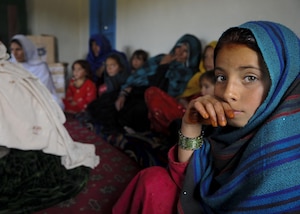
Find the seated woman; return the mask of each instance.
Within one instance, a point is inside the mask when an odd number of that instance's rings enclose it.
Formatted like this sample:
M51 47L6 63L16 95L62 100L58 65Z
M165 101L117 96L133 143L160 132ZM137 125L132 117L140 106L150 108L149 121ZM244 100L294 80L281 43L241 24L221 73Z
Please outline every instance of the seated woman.
M50 71L47 64L45 62L41 61L38 55L37 48L25 35L20 34L13 36L10 42L11 57L11 61L20 65L26 70L33 74L35 76L40 79L40 80L48 89L52 95L55 101L59 104L62 109L64 109L64 105L62 99L60 99L56 92L56 91L51 75Z
M201 86L200 79L203 74L209 71L213 71L214 67L214 59L213 57L214 49L216 45L216 41L212 41L207 45L205 47L201 62L200 61L199 71L195 73L192 77L188 82L184 90L181 94L176 97L173 97L156 87L148 88L145 92L145 99L148 111L148 117L150 121L150 126L153 131L169 135L170 133L171 135L169 126L172 126L172 122L178 119L182 118L189 101L201 95ZM214 84L214 80L210 80L211 84ZM174 128L176 129L176 125Z
M53 99L48 89L34 76L29 72L16 64L7 61L8 57L5 46L0 42L0 75L1 117L0 124L1 128L0 133L1 137L0 146L0 213L30 213L50 206L72 197L79 193L85 185L88 179L90 169L96 167L99 163L99 158L95 153L95 149L94 145L80 143L73 141L64 126L65 118L64 114L59 106Z
M88 53L86 59L89 63L91 68L92 74L92 78L97 88L104 83L104 79L105 61L107 56L112 53L118 53L122 55L126 58L126 55L122 52L113 49L109 40L109 39L102 34L94 34L90 36L89 41L89 48Z
M144 65L144 66L128 77L126 83L122 85L122 90L116 102L116 108L120 111L119 116L119 121L122 126L126 126L132 128L137 131L145 131L149 130L150 124L147 117L148 111L144 99L144 91L151 86L155 86L165 91L172 96L177 96L182 93L187 83L192 76L198 69L201 52L201 44L198 38L189 34L185 34L178 40L172 49L169 54L160 54L149 59Z
M178 99L183 100L183 105L187 105L186 99L188 101L196 95L198 95L200 90L200 86L199 81L200 76L207 71L213 70L214 68L214 50L217 43L217 41L211 41L210 43L205 46L202 57L199 67L199 71L193 75L193 76L189 81L183 93L178 96Z
M300 148L299 122L300 118L300 44L298 36L288 28L280 24L266 21L246 22L238 27L230 28L221 35L215 50L215 75L216 79L214 96L202 96L190 102L183 118L179 138L178 144L169 151L169 169L158 167L148 168L138 173L123 193L114 207L113 212L117 214L128 213L134 214L139 213L157 214L188 213L298 213L300 209L299 193L300 179L300 158L299 154Z

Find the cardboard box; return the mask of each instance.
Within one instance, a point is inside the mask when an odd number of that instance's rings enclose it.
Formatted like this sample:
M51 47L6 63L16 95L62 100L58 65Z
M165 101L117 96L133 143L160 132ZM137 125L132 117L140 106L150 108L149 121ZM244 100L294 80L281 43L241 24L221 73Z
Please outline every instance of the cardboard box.
M56 90L57 93L60 98L65 98L66 88L67 82L66 84L67 70L68 63L65 63L57 62L55 63L48 63L48 66L54 83Z
M27 35L27 36L36 46L41 60L48 63L53 63L57 62L57 56L56 39L54 36L48 35Z

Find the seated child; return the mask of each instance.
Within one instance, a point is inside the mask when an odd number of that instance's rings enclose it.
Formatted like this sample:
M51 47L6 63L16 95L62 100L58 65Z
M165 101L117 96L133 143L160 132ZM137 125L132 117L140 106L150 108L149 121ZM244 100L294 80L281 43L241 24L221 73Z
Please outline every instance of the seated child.
M90 122L95 123L99 123L103 126L102 132L112 132L115 130L119 130L119 126L117 120L117 111L115 107L115 102L119 95L120 91L121 85L124 84L127 78L130 74L128 63L127 59L122 55L118 53L113 53L108 55L105 61L104 82L103 84L99 86L98 93L98 98L91 103L87 108L86 112L89 118Z
M148 60L148 53L145 51L141 49L137 49L139 50L134 51L131 57L130 62L131 68L131 72L133 73L138 69L142 67L144 63Z
M96 87L94 83L91 79L91 72L89 63L85 60L77 60L73 63L72 68L72 72L73 76L69 83L67 90L65 99L63 100L65 107L65 112L74 114L83 112L89 103L96 99Z
M214 71L215 70L209 70L211 71L207 71L202 74L199 79L200 93L200 94L204 96L205 95L214 95L215 78Z

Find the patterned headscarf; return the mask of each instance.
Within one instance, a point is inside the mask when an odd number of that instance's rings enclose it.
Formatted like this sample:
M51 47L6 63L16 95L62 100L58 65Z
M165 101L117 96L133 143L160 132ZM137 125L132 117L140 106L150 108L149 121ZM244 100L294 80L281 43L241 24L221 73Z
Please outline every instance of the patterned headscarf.
M249 29L254 35L268 69L272 85L266 98L249 121L247 125L242 128L223 131L229 127L217 129L217 134L205 139L203 147L195 151L187 172L185 188L192 184L199 198L194 204L195 206L186 205L185 198L181 197L181 203L183 210L200 209L207 213L283 213L295 211L300 209L300 169L300 130L299 126L300 116L300 40L290 29L280 24L266 21L253 21L242 24L240 28Z

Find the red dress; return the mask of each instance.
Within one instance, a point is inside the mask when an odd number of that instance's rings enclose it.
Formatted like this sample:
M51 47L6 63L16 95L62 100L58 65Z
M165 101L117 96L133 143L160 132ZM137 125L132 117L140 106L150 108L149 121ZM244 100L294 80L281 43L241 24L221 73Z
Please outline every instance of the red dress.
M63 100L65 106L65 110L66 112L75 113L79 113L85 110L85 109L89 103L96 99L96 93L97 93L95 84L89 79L85 79L87 80L79 87L75 87L74 84L74 80L72 79L69 84L68 88L67 89L66 96ZM77 103L74 105L71 103L73 102Z
M182 163L176 162L175 158L177 155L177 146L175 146L170 149L168 156L169 160L169 165L168 170L164 168L157 166L147 168L141 171L133 178L124 191L114 206L112 212L114 214L172 214L177 212L177 203L179 199L179 194L183 183L185 172L188 162Z
M148 118L151 123L151 129L157 132L168 134L169 132L169 126L171 122L177 119L181 119L186 111L185 107L176 99L157 87L151 87L148 88L145 92L145 100L148 110ZM200 96L200 94L196 94L185 98L187 102Z
M151 122L151 129L155 131L163 133L168 134L168 128L172 121L176 119L182 118L182 115L183 117L185 111L185 107L181 104L174 98L172 97L162 90L156 87L153 87L153 86L148 88L145 92L145 100L148 110L148 118Z

